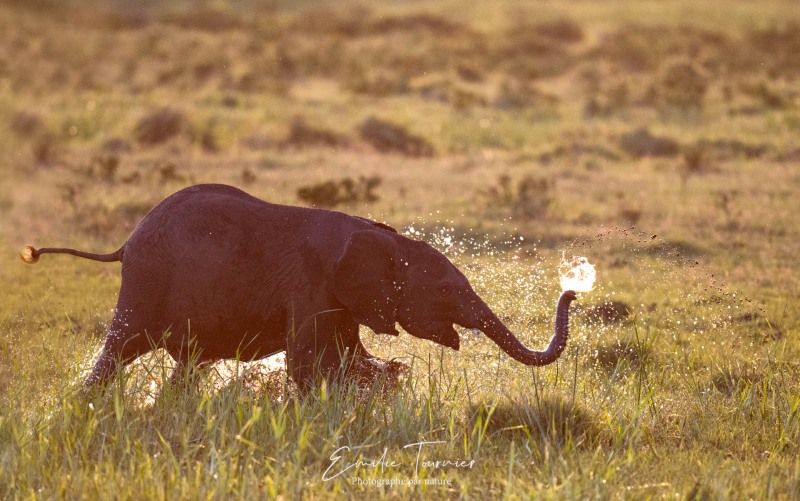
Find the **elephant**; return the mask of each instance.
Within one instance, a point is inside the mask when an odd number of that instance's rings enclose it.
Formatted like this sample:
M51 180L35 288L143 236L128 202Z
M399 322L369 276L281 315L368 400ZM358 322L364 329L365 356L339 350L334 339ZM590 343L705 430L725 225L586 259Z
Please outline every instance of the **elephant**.
M164 348L176 362L175 372L224 359L253 360L285 351L288 376L301 388L310 388L324 378L332 383L352 376L359 363L380 366L359 339L360 323L378 334L398 335L397 324L413 335L459 351L460 337L453 324L481 331L510 356L525 365L540 366L554 362L564 351L569 333L569 305L577 297L574 291L563 292L558 301L554 335L545 351L533 351L524 346L472 288L466 276L441 253L425 242L405 237L388 225L330 210L274 204L258 199L235 187L218 184L198 184L173 193L148 212L118 251L99 255L70 248L25 248L20 254L23 260L33 264L44 254L68 254L97 261L122 263L119 298L99 356L84 386L102 385L126 364L155 348Z

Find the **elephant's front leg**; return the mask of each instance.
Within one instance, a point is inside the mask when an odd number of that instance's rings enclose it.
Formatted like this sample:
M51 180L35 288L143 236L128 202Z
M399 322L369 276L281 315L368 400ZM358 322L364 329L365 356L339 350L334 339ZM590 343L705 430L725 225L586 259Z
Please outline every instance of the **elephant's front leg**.
M342 381L358 363L358 360L370 355L366 351L360 341L358 333L358 324L353 321L348 312L341 310L323 312L309 317L287 335L287 365L288 371L295 383L304 391L311 389L324 378L331 384Z

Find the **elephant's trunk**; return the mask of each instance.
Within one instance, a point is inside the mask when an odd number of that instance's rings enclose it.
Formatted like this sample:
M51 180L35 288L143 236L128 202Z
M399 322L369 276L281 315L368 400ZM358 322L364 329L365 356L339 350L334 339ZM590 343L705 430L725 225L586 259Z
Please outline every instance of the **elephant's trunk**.
M576 299L576 293L570 290L562 293L558 301L555 324L555 331L546 350L542 351L532 351L522 344L517 338L497 317L487 306L480 329L504 351L519 362L531 366L540 366L547 365L557 360L565 348L569 334L569 307L571 302Z

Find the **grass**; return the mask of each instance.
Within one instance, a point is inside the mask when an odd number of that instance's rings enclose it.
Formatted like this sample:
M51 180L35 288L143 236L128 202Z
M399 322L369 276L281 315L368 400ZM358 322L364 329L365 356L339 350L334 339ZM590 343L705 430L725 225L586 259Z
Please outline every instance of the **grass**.
M583 498L794 499L800 492L800 413L798 237L798 108L797 9L793 2L552 2L535 6L514 0L472 4L437 2L356 4L219 2L189 9L182 1L136 11L89 2L0 5L0 247L0 485L1 498L249 498L320 499L371 495L377 498ZM230 363L201 372L187 388L161 384L172 363L162 352L142 357L106 391L83 395L78 388L102 341L119 290L119 267L55 257L29 268L14 255L25 244L114 251L150 207L192 182L227 182L273 202L303 205L302 188L339 185L345 180L371 180L369 196L344 197L337 210L374 218L439 247L467 274L477 291L529 347L543 347L549 337L562 253L587 256L598 267L599 286L574 304L570 344L559 362L539 370L519 366L485 338L463 333L460 353L406 335L390 339L362 330L362 339L379 357L404 359L413 369L396 391L384 394L376 389L324 388L300 397L283 371L256 364ZM662 139L672 145L662 156L641 154L644 137ZM380 147L362 131L368 121L383 125ZM628 315L603 314L604 304L616 305ZM358 459L361 465L323 481Z

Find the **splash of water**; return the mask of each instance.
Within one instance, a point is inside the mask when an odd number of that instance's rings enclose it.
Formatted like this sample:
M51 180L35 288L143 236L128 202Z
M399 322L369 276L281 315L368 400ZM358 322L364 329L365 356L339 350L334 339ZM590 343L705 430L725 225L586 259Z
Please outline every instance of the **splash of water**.
M595 267L589 263L587 257L578 256L574 256L567 260L562 256L562 260L559 266L560 283L562 291L571 290L578 292L590 292L594 287L594 283L596 279L596 274Z

